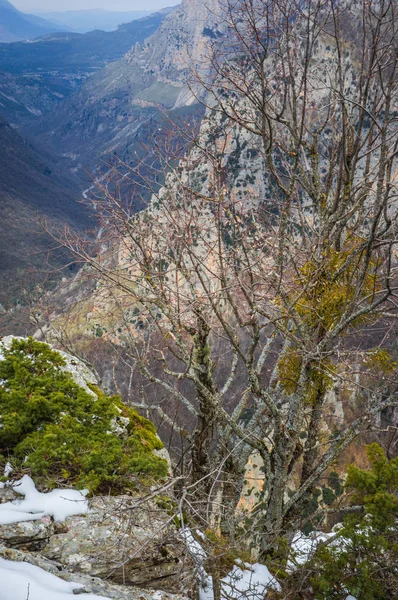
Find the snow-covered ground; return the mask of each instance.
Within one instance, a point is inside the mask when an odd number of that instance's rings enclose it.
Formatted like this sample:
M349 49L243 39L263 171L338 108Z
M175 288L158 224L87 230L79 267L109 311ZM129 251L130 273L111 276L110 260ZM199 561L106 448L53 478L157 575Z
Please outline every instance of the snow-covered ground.
M233 600L264 600L269 589L281 591L281 586L265 565L257 563L253 564L240 563L235 565L228 575L221 580L221 597ZM211 577L206 572L204 566L206 559L206 554L199 542L194 537L190 529L186 527L182 532L183 537L196 566L196 570L200 581L199 600L214 600L213 586ZM299 531L294 538L292 544L292 556L288 566L293 570L306 562L313 553L319 543L328 539L333 533L329 534L319 532L307 537ZM357 600L352 596L348 595L345 600ZM197 532L200 538L202 533Z
M298 532L293 539L291 547L291 558L288 563L289 570L294 570L297 566L302 565L312 556L320 542L325 541L334 533L330 534L321 532L314 532L311 536L307 536L300 532Z
M12 487L13 490L24 496L24 499L14 501L0 504L0 525L8 524L39 519L45 516L51 516L57 521L63 521L69 516L86 513L88 510L88 502L85 497L87 493L86 489L82 491L69 489L56 489L48 493L41 493L37 491L34 482L29 476L25 475L21 480L15 483Z
M40 568L27 563L10 561L0 558L0 600L69 600L74 596L74 591L82 588L83 586L79 584L64 581L54 575L46 572ZM78 597L83 600L106 600L105 598L96 595L81 593Z
M235 600L263 600L269 589L280 590L280 585L272 575L266 566L258 563L250 565L243 562L240 566L235 565L229 574L221 580L221 589L222 597ZM200 600L214 600L213 588L211 578L208 578L205 586L200 589L199 596Z

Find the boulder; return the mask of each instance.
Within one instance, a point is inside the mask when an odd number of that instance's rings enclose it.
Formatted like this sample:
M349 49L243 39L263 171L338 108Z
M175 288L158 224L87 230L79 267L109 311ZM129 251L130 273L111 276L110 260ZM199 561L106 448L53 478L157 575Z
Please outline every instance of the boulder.
M158 589L169 593L178 594L183 593L193 598L196 583L193 564L187 553L186 546L179 536L171 515L152 500L143 504L139 499L127 496L93 498L90 502L90 510L88 514L67 518L64 524L66 532L53 535L41 553L44 557L59 562L63 567L76 573L83 573L95 577L104 578L118 584Z
M85 586L77 588L73 593L77 595L85 593L96 594L114 600L188 600L180 595L173 595L163 592L152 590L144 590L139 588L127 587L111 583L86 574L77 573L73 573L65 569L59 564L44 558L40 555L23 552L19 550L11 549L0 545L0 557L11 561L26 562L42 569L66 581L75 583Z
M54 525L51 518L45 516L37 520L23 521L18 523L4 524L0 524L0 542L6 546L9 547L33 550L39 550L45 546L50 538L54 533Z
M0 485L0 504L11 502L15 500L20 496L14 491L10 485L1 482Z

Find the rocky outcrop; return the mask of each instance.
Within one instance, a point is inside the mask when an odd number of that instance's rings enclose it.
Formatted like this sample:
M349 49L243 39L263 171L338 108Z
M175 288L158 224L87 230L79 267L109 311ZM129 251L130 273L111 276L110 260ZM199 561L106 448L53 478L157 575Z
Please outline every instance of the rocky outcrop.
M192 597L196 583L193 565L175 522L175 508L171 500L157 495L157 491L138 476L135 480L135 491L128 495L94 497L88 502L80 503L80 494L74 490L59 489L44 493L37 491L32 479L26 475L19 482L12 481L12 467L8 463L5 468L7 483L0 483L0 527L0 556L7 560L24 560L53 572L53 566L62 573L65 579L83 584L86 590L122 600L130 598L152 599L153 595L137 594L135 587L161 590L156 599L167 598L169 594L186 594ZM80 361L67 353L61 352L66 364L59 368L72 374L74 381L96 396L87 385L96 383L95 375ZM115 434L124 437L129 419L119 416L114 419ZM13 348L13 335L0 340L0 360L4 359L5 349ZM170 456L163 447L157 453L168 463L171 474ZM140 420L139 424L142 436L146 426Z
M154 587L172 593L184 592L191 594L194 585L192 565L188 558L185 545L179 537L171 516L154 501L143 504L138 499L127 496L119 496L114 498L94 498L90 503L90 512L86 515L70 517L64 523L65 532L51 536L48 543L42 551L42 555L61 564L67 569L97 577L108 579L116 583L144 587Z
M84 388L87 393L94 396L96 395L88 386L88 384L98 385L98 380L92 370L88 368L86 364L85 364L74 356L66 352L57 349L57 352L62 356L66 363L63 369L71 374L76 384ZM11 335L5 336L0 340L0 361L2 356L2 348L10 349L14 339L25 339L20 337Z
M34 565L68 582L72 582L84 587L76 587L74 594L78 595L86 593L99 595L112 600L186 600L186 597L181 595L172 595L165 592L153 590L147 590L114 584L96 577L85 574L73 573L65 569L58 563L44 558L39 554L33 554L10 548L0 545L0 557L10 561L23 562Z
M145 503L131 496L99 497L91 500L89 514L70 517L62 523L55 523L49 516L32 521L0 525L0 556L8 560L27 561L67 580L84 584L84 591L122 600L141 598L149 599L154 597L152 592L143 592L139 588L161 590L155 594L156 600L167 599L170 594L194 597L196 584L193 565L171 515L155 500ZM16 497L15 493L3 487L0 491L0 501L10 501Z
M51 518L46 516L34 521L24 521L16 523L0 525L0 542L7 547L18 548L26 550L38 550L45 546L51 536L55 531L54 525Z

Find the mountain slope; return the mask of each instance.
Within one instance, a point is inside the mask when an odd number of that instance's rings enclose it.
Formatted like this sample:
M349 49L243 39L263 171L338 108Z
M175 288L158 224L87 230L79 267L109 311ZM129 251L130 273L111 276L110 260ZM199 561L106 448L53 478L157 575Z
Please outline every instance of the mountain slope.
M38 215L47 216L53 223L68 224L77 228L87 227L88 219L84 207L79 203L80 195L78 186L72 177L66 178L59 167L55 164L50 156L44 156L28 143L6 122L0 119L0 146L2 157L0 164L0 302L10 299L20 285L26 286L43 278L43 274L38 274L35 269L58 265L64 260L61 253L47 255L48 250L53 246L52 241L41 232L37 220Z
M36 41L34 48L30 43L24 42L0 45L0 70L16 74L54 69L60 71L73 69L97 69L104 66L107 62L121 58L137 42L142 43L145 39L156 31L168 12L162 11L152 15L121 25L115 32L93 31L85 34L73 33L57 33L45 36Z
M32 39L48 33L67 29L66 27L54 24L42 18L33 15L25 14L19 11L7 0L0 0L0 42L13 42L19 40L23 40Z
M7 120L22 127L27 121L39 118L54 109L57 104L78 90L84 80L109 62L119 59L138 42L142 42L157 30L168 11L162 11L147 17L121 26L114 32L94 31L83 35L76 33L58 33L39 38L34 45L27 42L0 44L0 115Z
M143 44L137 43L123 58L108 65L86 80L78 93L59 106L56 114L51 114L27 130L31 134L39 137L42 143L54 149L63 147L66 152L77 154L85 165L98 162L98 157L108 156L115 151L121 156L139 129L143 128L158 111L159 106L163 109L182 109L195 105L195 101L186 84L190 62L199 63L206 46L206 41L215 26L217 1L213 0L212 13L197 0L185 0L182 4L167 15L156 32L146 39Z

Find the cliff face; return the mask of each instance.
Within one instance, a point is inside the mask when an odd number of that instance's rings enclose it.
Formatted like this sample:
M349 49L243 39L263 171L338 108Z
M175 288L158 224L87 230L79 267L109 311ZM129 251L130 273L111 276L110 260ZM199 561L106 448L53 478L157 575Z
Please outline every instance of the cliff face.
M152 74L161 81L168 81L185 85L188 74L192 67L200 68L201 63L205 62L207 50L207 43L210 37L217 28L219 5L217 0L204 3L197 0L184 0L178 8L166 18L156 33L147 39L141 49L139 45L126 55L126 60L131 64L137 65L146 72Z

